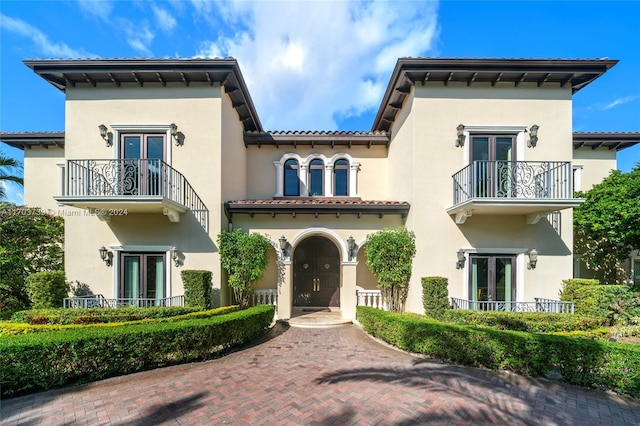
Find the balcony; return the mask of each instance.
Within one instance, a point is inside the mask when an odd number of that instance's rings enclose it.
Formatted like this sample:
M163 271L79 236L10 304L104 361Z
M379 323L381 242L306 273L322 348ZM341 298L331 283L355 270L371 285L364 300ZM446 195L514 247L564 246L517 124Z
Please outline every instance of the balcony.
M544 162L502 161L475 161L453 175L453 205L447 209L447 213L455 216L455 222L462 225L471 215L525 215L527 224L534 224L553 211L576 207L585 200L573 198L572 179L572 167L570 162L548 161Z
M113 215L127 215L131 213L161 213L167 216L171 222L179 222L182 214L191 211L204 229L208 230L208 209L183 175L160 159L87 159L85 160L68 160L60 169L60 179L61 195L53 198L60 204L86 209L92 214L105 221L109 221Z

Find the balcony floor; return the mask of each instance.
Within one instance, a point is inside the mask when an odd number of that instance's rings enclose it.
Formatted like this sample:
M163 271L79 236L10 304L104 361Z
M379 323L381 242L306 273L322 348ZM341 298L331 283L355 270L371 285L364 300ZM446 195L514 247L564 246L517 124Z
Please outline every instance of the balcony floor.
M446 210L449 215L455 215L456 223L461 224L465 222L467 218L473 215L522 215L527 217L527 223L532 224L537 223L539 219L554 211L577 207L584 202L584 199L575 198L565 199L541 199L519 198L472 198L451 207Z

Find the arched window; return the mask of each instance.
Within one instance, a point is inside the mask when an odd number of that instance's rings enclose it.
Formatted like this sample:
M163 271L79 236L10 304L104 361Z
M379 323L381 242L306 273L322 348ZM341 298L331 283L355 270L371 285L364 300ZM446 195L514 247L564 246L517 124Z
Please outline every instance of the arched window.
M309 183L308 187L310 196L319 196L323 195L323 183L324 163L319 159L315 159L310 162L309 167Z
M346 159L338 159L334 164L334 195L339 196L347 196L349 195L348 191L349 187L348 186L349 164Z
M299 196L299 188L300 188L298 176L299 166L298 161L294 159L290 159L285 162L284 169L284 196Z

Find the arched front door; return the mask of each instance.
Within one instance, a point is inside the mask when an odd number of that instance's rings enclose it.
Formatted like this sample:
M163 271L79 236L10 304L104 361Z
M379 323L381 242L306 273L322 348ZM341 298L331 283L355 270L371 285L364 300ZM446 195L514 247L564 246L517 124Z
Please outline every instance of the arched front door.
M313 236L302 241L294 251L293 302L293 306L298 307L306 306L315 307L340 307L340 277L339 273L340 259L338 250L332 242L325 237Z

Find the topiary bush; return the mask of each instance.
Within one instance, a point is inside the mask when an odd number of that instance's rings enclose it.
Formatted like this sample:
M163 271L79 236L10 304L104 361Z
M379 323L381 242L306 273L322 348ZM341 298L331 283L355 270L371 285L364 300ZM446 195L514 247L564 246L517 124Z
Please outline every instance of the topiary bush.
M29 275L26 280L26 289L33 308L57 308L63 306L63 299L67 297L70 289L69 285L66 281L64 271L47 271L34 273Z
M181 273L184 289L184 302L186 307L195 307L203 309L208 309L212 307L212 272L201 270L183 270Z
M442 319L447 311L450 307L448 295L448 279L443 277L434 277L422 277L423 299L423 305L427 316L438 319Z

